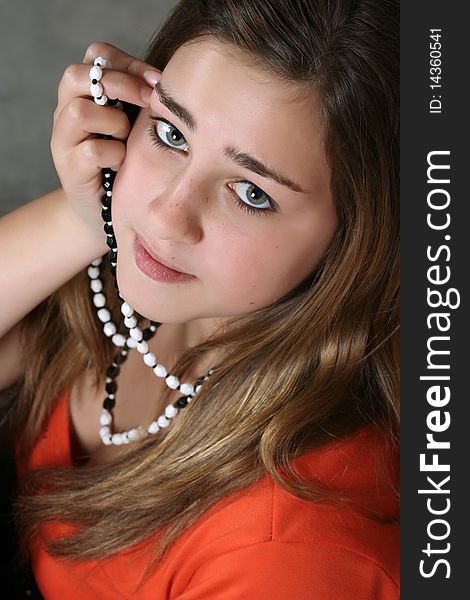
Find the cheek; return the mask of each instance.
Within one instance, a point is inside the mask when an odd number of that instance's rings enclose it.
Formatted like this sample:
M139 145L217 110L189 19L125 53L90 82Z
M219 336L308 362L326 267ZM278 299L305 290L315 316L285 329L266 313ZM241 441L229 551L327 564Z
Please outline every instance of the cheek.
M259 236L255 238L243 237L236 239L230 237L214 242L208 272L210 281L215 282L217 288L216 292L229 300L234 298L251 309L260 308L287 294L309 275L320 263L334 230L334 220L328 228L323 221L315 226L316 221L307 219L304 214L300 224L296 222L277 231L271 230L270 235Z
M148 153L143 152L141 148L134 146L127 151L126 158L118 171L114 182L113 189L112 214L114 226L117 233L122 226L127 226L133 223L135 216L135 210L137 206L141 211L144 200L149 189L153 189L155 183L148 175L153 172L154 166L151 165L148 158Z
M215 250L206 266L207 281L212 282L212 290L215 297L225 298L227 302L236 303L240 309L254 310L268 305L294 287L306 274L306 264L303 269L299 268L300 258L296 251L288 247L283 239L274 240L272 236L268 238L252 240L243 239L235 240L225 238L222 244L217 244L213 246Z

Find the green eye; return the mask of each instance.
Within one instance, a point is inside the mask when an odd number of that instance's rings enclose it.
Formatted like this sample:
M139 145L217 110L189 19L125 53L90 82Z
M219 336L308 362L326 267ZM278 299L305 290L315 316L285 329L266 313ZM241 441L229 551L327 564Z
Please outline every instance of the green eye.
M247 206L261 212L265 210L272 209L272 202L270 197L261 189L249 181L240 181L229 184L229 187L234 190L240 200Z
M154 124L151 133L154 140L159 146L181 150L184 152L188 152L189 148L183 135L177 128L167 121L161 118L154 118Z

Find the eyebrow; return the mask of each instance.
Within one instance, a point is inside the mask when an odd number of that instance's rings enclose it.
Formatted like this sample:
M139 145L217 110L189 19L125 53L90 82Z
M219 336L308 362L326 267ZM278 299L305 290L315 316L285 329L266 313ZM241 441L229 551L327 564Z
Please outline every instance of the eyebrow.
M277 170L269 167L254 157L231 146L226 146L223 151L224 157L231 160L240 167L245 168L261 176L275 181L280 184L285 186L295 192L308 194L301 186L288 177ZM184 123L193 134L197 128L196 121L192 114L184 107L180 104L164 89L159 80L155 86L155 90L161 103Z

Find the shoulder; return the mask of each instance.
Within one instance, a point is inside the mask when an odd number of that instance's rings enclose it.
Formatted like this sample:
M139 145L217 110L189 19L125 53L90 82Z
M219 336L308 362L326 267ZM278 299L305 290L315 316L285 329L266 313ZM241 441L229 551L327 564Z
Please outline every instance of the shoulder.
M291 597L324 599L338 597L385 600L398 598L399 571L399 526L372 520L352 510L301 500L288 493L269 477L265 477L235 496L225 499L214 506L193 526L182 535L168 555L165 568L171 571L178 565L182 594L174 597L184 599L255 597L260 600ZM317 480L349 489L365 502L364 507L380 512L391 519L397 510L387 491L364 468L371 454L361 450L364 444L371 448L375 433L367 430L335 445L312 451L300 458L299 472L315 471Z
M272 539L265 542L260 542L221 554L202 564L195 573L182 593L174 596L175 600L214 600L222 597L226 600L234 600L242 598L255 598L259 600L285 600L286 598L328 600L335 598L343 598L367 600L399 600L399 585L382 565L347 548L339 546L331 546L320 541L316 544L305 542L280 542Z

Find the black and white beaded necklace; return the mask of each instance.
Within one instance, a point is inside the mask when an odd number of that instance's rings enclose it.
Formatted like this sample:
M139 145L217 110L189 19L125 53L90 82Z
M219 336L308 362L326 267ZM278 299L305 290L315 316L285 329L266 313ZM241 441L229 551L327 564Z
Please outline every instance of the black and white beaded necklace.
M194 383L181 383L177 377L169 373L163 364L158 363L156 355L149 351L148 342L154 335L161 324L150 320L150 326L144 329L140 329L138 320L132 308L117 291L121 304L121 312L124 317L124 325L129 331L128 337L118 333L118 329L112 320L110 311L106 307L106 298L103 292L103 285L100 279L100 266L103 260L100 256L89 265L88 272L94 305L97 309L97 317L103 325L103 333L120 349L107 369L105 386L106 396L100 418L100 437L104 445L122 445L139 439L148 434L155 434L162 429L168 427L170 421L179 411L187 406L213 372L212 368ZM142 355L144 363L151 368L157 377L163 378L170 389L180 391L182 395L177 400L166 407L164 413L150 423L146 428L141 426L120 432L113 432L112 427L117 388L116 379L120 372L120 367L127 359L129 351L134 348ZM118 291L116 278L117 256L117 245L112 224L111 211L112 187L116 172L107 168L102 170L104 195L102 199L102 215L107 241L110 251L111 272L114 278L115 287Z

